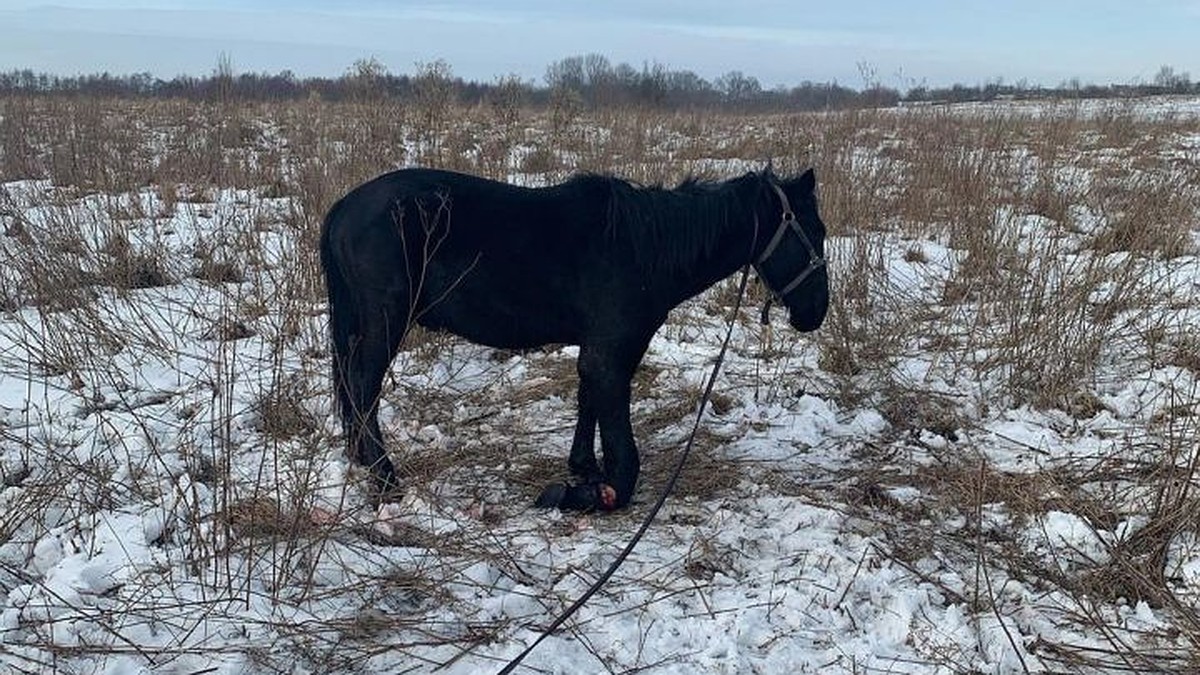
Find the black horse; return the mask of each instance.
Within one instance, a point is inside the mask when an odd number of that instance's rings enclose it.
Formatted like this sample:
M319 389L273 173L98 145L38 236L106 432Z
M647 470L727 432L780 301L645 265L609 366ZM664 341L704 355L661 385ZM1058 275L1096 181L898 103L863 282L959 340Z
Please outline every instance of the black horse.
M335 389L352 459L370 468L385 492L397 486L394 468L385 451L376 415L382 381L410 325L447 330L479 344L520 350L554 343L579 345L578 415L568 465L578 484L546 490L538 505L575 509L616 509L630 502L640 468L630 420L631 379L652 337L672 308L749 264L789 311L790 325L803 332L820 327L828 306L828 280L824 262L825 227L818 214L813 171L783 180L768 170L717 183L688 181L673 189L637 186L612 177L583 174L551 188L526 188L446 171L410 168L385 174L354 189L332 207L323 224L320 251L329 296ZM597 424L603 449L603 469L597 462L594 449Z

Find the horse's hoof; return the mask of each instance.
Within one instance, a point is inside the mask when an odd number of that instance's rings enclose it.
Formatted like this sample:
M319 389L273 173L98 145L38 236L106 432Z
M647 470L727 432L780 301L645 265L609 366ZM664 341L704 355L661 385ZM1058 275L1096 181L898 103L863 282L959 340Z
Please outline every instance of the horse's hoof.
M615 510L617 503L617 495L615 489L609 485L601 482L597 487L597 496L599 503L599 507L603 510Z
M535 506L542 508L558 508L565 511L589 511L593 510L610 511L617 507L617 497L615 489L608 484L596 482L571 485L556 483L547 486L535 502Z
M542 508L559 508L563 502L567 492L568 486L561 483L553 483L546 487L534 502L535 507Z

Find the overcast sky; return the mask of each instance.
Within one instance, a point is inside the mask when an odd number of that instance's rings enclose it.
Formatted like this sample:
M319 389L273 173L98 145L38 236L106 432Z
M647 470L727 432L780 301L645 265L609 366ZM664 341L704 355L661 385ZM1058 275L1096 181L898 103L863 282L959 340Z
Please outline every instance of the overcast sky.
M882 84L904 89L917 84L980 83L998 79L1053 85L1072 78L1099 83L1149 81L1164 63L1200 79L1200 0L847 0L813 3L796 0L459 0L416 2L389 0L220 0L207 2L107 0L0 0L0 70L31 69L62 74L149 72L158 77L212 73L222 52L228 55L236 72L294 72L300 75L340 75L357 59L375 57L393 72L412 72L414 63L445 59L459 77L487 81L510 73L541 82L548 62L594 51L640 68L644 62L658 62L674 69L690 69L709 79L733 69L758 77L764 86L830 80L861 87L860 64L867 64Z

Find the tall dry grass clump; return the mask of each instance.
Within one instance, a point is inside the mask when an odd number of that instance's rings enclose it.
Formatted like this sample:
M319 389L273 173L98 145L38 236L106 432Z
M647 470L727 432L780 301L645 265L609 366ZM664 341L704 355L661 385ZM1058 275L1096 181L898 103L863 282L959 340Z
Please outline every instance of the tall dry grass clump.
M411 101L372 95L369 67L357 100L279 104L14 97L0 100L0 329L4 373L26 383L28 404L4 430L3 484L20 492L0 517L0 540L31 547L56 528L103 511L171 503L154 545L180 553L192 575L163 581L210 595L172 599L211 610L235 600L298 607L311 597L353 596L362 613L308 624L282 622L313 668L363 666L373 647L354 638L416 626L445 599L432 568L390 569L374 546L429 547L463 568L482 559L503 569L521 567L478 542L401 529L385 534L362 525L371 506L338 468L341 443L330 408L323 288L315 251L322 216L347 189L385 171L416 163L545 185L583 169L671 185L689 176L719 178L773 164L780 173L816 166L834 297L827 323L814 338L777 333L772 348L745 348L763 363L759 383L732 382L717 407L721 416L764 390L788 406L799 390L831 399L847 414L877 409L889 426L851 473L827 478L854 491L820 493L885 524L889 556L918 575L941 556L980 571L963 603L1006 620L1004 597L987 574L1037 581L1037 589L1074 601L1071 620L1095 623L1112 643L1088 652L1070 645L1040 645L1067 667L1118 662L1137 669L1167 662L1129 648L1117 624L1092 599L1143 600L1175 612L1184 642L1200 644L1179 568L1185 541L1197 538L1196 390L1161 383L1200 376L1194 299L1180 275L1196 254L1200 165L1177 147L1195 124L1118 107L1095 111L1073 104L1007 109L895 109L788 115L669 114L646 109L588 111L575 91L554 91L546 109L529 108L515 79L476 108L454 101L445 63L424 66ZM556 353L481 352L445 336L415 331L408 360L396 366L384 409L389 435L430 450L413 450L407 479L423 500L457 489L484 503L497 490L473 474L534 473L535 462L500 443L465 446L479 429L508 429L515 436L554 433L494 401L536 414L572 398L569 360ZM1020 470L998 464L975 439L993 437L990 424L1014 409L1046 417L1059 435L1096 434L1104 451ZM1014 537L986 529L989 508L1029 525L1052 509L1087 517L1104 543L1106 559L1079 562L1067 572L1023 553ZM652 407L641 432L660 439L691 414L696 389L656 366L638 375ZM729 283L677 311L666 331L686 343L732 306ZM1135 375L1171 401L1145 411L1121 408L1124 380ZM376 562L370 579L344 570L345 588L330 583L329 553ZM1145 415L1144 434L1108 443L1097 420ZM90 649L30 627L27 641L47 653ZM919 487L928 500L904 506L887 497L886 484ZM123 600L113 615L156 617L151 600ZM428 640L487 640L503 626L484 626L466 637L432 631ZM739 334L748 341L763 333L748 305ZM375 601L405 608L383 619L368 610ZM469 371L483 383L468 392L451 383ZM68 426L55 417L65 400L77 416ZM722 437L713 435L708 459L719 462ZM191 649L186 626L169 649ZM472 456L484 470L455 468ZM263 669L285 667L263 652ZM480 518L506 518L480 505ZM757 288L749 305L767 300Z

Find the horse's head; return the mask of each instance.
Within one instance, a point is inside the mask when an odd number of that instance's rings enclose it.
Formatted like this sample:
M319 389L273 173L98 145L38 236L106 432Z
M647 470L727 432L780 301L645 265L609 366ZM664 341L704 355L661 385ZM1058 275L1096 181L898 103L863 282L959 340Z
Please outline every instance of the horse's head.
M798 330L807 332L819 328L828 312L829 287L824 255L825 226L819 215L815 191L815 175L811 169L797 178L779 179L768 169L761 174L765 187L757 212L760 230L758 236L763 248L756 255L754 266L760 277L774 295L789 310L789 323Z

